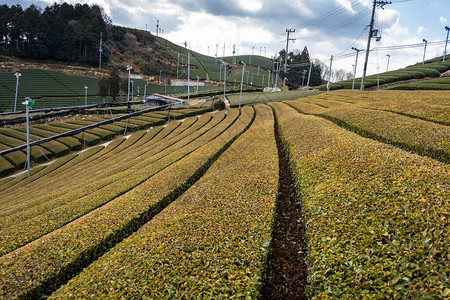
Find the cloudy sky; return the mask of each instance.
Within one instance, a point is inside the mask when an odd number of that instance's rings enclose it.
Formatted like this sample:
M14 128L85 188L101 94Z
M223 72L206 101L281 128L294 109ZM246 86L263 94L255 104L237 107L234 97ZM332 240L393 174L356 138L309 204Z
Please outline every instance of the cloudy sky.
M6 4L20 4L25 8L32 3L43 8L56 2L97 4L103 7L112 20L114 24L148 30L155 34L158 19L164 37L178 44L186 42L192 50L214 56L218 47L218 56L223 55L225 42L225 55L231 55L234 44L239 54L260 54L271 57L286 47L286 29L296 29L291 35L296 40L288 45L290 50L300 50L307 46L312 57L322 60L328 65L331 54L336 58L333 62L333 67L346 69L350 72L355 61L355 52L350 47L362 49L366 48L371 11L372 0L196 0L77 0L56 1L6 0ZM387 66L387 54L390 55L389 69L397 69L423 60L423 39L427 39L426 59L443 54L446 36L445 26L450 26L450 0L391 0L392 3L376 10L375 28L379 30L381 37L379 42L372 38L371 49L377 49L370 54L369 73L385 71ZM364 54L359 55L357 75L362 73ZM413 44L422 44L417 47L402 47Z

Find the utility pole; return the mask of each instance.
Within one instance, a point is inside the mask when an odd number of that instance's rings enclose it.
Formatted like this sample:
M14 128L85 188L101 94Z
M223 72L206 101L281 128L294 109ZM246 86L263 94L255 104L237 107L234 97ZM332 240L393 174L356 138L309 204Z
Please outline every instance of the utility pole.
M424 64L426 52L427 40L425 39L423 39L424 45L423 61L422 64Z
M102 31L100 34L100 39L99 54L99 71L101 71L101 59L103 50L102 47Z
M364 49L357 49L356 47L352 47L351 49L356 51L356 56L354 68L353 77L352 90L354 90L356 75L357 66L358 56L359 52L364 51Z
M373 0L373 6L370 24L369 27L369 32L367 45L366 52L363 74L361 84L361 91L365 90L364 89L365 79L367 70L369 54L370 50L370 45L373 33L374 19L376 7L378 6L382 7L387 4L391 4L391 2L389 1L381 1Z
M288 49L289 41L292 40L290 41L295 41L295 39L289 38L290 33L294 33L295 31L295 29L291 30L293 29L286 29L287 37L287 41L286 48L285 57L284 72L287 73L287 67L288 53Z
M199 77L197 74L197 82L196 89L196 93L198 93L199 89Z
M330 87L330 83L331 77L332 67L333 55L331 55L330 63L329 76L327 84L327 92L329 92Z
M386 71L387 73L388 71L390 58L390 54L386 54L386 56L388 57Z
M444 52L443 61L444 63L446 58L447 46L448 40L450 28L447 26L445 26L445 30L447 31L446 40Z
M157 20L156 31L157 36L158 36L159 30L159 20Z

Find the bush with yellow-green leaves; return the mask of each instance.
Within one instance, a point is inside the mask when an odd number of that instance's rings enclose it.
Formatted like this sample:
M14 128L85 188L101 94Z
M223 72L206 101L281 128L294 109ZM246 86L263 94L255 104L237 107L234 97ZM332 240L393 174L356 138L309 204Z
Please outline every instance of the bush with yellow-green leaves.
M150 148L144 144L142 148L147 157L132 158L128 156L115 158L107 170L101 168L96 178L94 170L106 165L98 160L89 159L68 170L68 176L59 172L55 178L57 185L49 184L51 178L45 177L48 187L42 189L31 197L32 202L16 200L19 205L12 205L14 199L21 191L12 190L4 195L12 200L5 199L5 208L1 222L0 233L4 238L0 243L0 253L5 254L75 219L104 204L134 187L182 157L196 149L228 127L237 117L236 111L230 112L230 118L208 136L204 134L203 139L194 140L202 134L207 132L210 127L204 124L215 126L209 123L210 117L206 115L203 122L199 119L199 127L196 126L174 137L175 141L166 136L161 142L160 147ZM78 178L73 176L77 170L83 170L83 174L91 174L88 178ZM219 114L216 123L223 119ZM189 127L189 121L184 122ZM54 191L56 186L61 187ZM196 116L191 120L197 120Z
M448 212L450 208L450 169L448 165L426 157L422 157L376 141L361 137L319 117L301 114L285 104L274 103L282 138L287 150L293 170L296 188L301 195L306 226L309 293L311 297L344 299L365 298L382 298L386 299L407 298L435 299L448 297L450 293L448 265L449 249Z
M262 271L269 243L278 183L278 159L273 127L273 111L268 106L258 106L256 110L256 118L251 126L211 167L200 180L179 198L133 235L119 244L103 257L94 263L56 292L50 297L55 299L92 297L97 299L108 297L120 298L189 299L199 297L212 299L249 298L256 298L259 292Z
M3 298L26 297L38 297L42 293L51 290L62 281L79 271L125 237L129 235L152 218L196 181L214 160L218 156L249 126L253 117L253 109L249 107L243 109L239 118L220 132L220 126L214 128L195 140L199 146L192 146L192 151L181 155L179 150L167 156L166 160L172 160L169 165L153 176L147 178L134 188L113 199L107 203L60 228L53 231L21 248L0 257L0 273L6 275L0 277L0 291ZM142 171L152 171L141 166ZM68 211L62 211L60 217ZM127 177L124 182L134 177ZM145 176L145 173L136 176Z

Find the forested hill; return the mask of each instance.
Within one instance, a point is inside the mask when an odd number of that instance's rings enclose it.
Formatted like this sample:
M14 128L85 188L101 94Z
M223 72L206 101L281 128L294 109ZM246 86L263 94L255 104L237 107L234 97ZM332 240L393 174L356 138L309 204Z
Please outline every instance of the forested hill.
M90 66L98 66L100 41L102 38L102 63L105 67L109 65L118 66L133 64L135 70L148 75L156 75L161 69L166 74L176 74L176 60L169 54L170 48L161 45L149 32L112 25L110 19L98 5L76 4L55 4L42 9L33 5L25 9L18 5L9 6L5 4L0 6L0 55L35 60L52 60Z

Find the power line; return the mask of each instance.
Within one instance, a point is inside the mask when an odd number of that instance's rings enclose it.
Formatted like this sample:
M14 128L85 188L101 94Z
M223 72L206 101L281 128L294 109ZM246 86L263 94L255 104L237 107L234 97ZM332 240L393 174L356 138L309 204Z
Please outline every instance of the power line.
M302 27L311 26L322 23L326 21L347 11L349 10L345 7L341 6L340 7L334 8L321 15L320 16L313 19L305 22L295 27ZM353 0L351 3L352 8L357 6L360 5L360 2L356 0Z
M354 16L332 27L310 35L305 37L301 38L307 40L312 40L320 38L322 38L322 36L327 34L341 29L349 26L355 23L364 18L370 14L370 10L367 10Z

